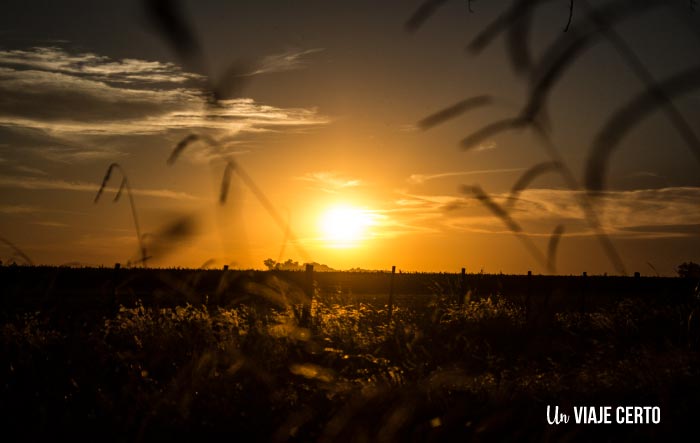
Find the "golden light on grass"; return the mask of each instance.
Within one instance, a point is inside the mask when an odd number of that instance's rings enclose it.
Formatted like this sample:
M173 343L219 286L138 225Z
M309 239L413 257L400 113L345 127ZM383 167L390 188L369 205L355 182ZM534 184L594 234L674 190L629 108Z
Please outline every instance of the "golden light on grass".
M350 248L358 246L369 237L369 229L374 223L374 215L371 211L347 205L339 205L328 208L321 216L319 222L319 227L324 245L331 248Z

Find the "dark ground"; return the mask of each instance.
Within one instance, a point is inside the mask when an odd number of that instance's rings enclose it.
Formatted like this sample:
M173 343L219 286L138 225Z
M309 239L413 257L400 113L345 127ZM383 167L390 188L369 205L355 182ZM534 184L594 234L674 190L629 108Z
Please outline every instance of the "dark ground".
M64 436L79 440L136 441L224 438L263 441L647 441L679 438L694 430L700 399L698 300L693 281L680 279L589 277L536 277L432 274L397 274L390 322L387 303L391 274L382 273L316 273L311 306L305 273L85 269L0 267L2 293L1 342L2 349L0 421L10 440L45 440ZM572 416L575 406L660 406L660 424L547 425L546 405L557 405Z

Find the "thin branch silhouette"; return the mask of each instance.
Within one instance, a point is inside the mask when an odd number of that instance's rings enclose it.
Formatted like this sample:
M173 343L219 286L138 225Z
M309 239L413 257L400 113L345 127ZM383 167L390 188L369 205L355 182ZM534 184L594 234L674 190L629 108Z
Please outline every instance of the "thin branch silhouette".
M427 0L420 5L420 6L412 15L405 24L405 29L410 32L416 32L439 8L448 0Z
M531 20L534 9L540 5L554 0L517 0L513 2L512 6L487 25L472 40L467 47L469 51L476 54L480 52L502 33L507 32L519 21L523 19Z
M532 56L530 52L529 45L530 34L533 20L535 5L528 7L524 7L520 5L514 5L514 8L518 9L522 8L522 12L513 21L507 32L507 47L510 57L511 64L514 70L518 74L523 74L531 68L532 62ZM519 3L528 4L532 4L532 0L518 0Z
M434 113L418 122L417 126L423 130L428 130L449 120L457 117L470 110L487 105L492 103L493 100L491 96L487 95L481 95L479 96L471 97Z
M29 256L25 253L17 246L12 242L4 237L0 236L0 241L9 247L14 251L14 254L20 257L30 266L34 266L34 263Z
M602 176L607 165L607 159L624 132L637 124L649 110L650 102L654 102L653 107L663 106L676 130L680 133L696 157L700 158L700 142L689 124L671 101L673 94L695 89L695 84L676 85L672 91L658 85L635 54L615 31L615 25L667 3L660 1L637 2L629 0L619 0L610 2L593 9L585 2L580 2L586 9L586 13L582 19L573 24L573 0L569 4L569 22L566 27L567 33L549 46L531 72L528 98L519 115L494 122L472 133L460 143L463 149L469 149L505 131L526 127L530 127L540 139L545 150L570 189L577 193L580 206L604 249L617 271L626 274L624 264L602 226L588 196L578 191L585 189L602 189ZM563 162L558 150L547 135L546 105L551 91L567 70L585 51L603 38L607 40L645 85L648 90L615 115L601 131L588 159L585 179L586 187L581 187L571 171ZM525 71L529 61L528 30L536 8L550 0L516 0L509 9L499 16L472 40L468 48L474 52L480 52L502 33L507 33L509 40L509 58L516 71ZM516 183L515 190L529 183ZM511 206L517 199L509 199L507 206ZM684 76L691 84L696 82ZM532 180L526 176L526 181Z
M533 125L534 131L539 138L543 147L551 159L560 165L559 171L566 184L571 191L575 192L578 197L579 205L583 211L585 217L589 224L593 229L595 234L605 253L618 273L623 275L627 275L627 271L622 259L599 220L597 213L587 193L583 192L579 192L582 188L573 173L563 160L559 150L553 143L546 132L538 127L537 125Z
M197 225L197 219L196 215L186 214L172 218L155 232L144 234L144 241L148 241L148 250L151 255L145 258L149 259L156 257L161 257L169 253L174 249L182 242L196 233Z
M208 98L207 106L220 106L220 102L240 95L244 86L256 71L259 61L240 59L234 60L219 78L213 75L205 61L198 41L186 17L182 14L180 1L176 0L145 0L147 13L166 40L175 50L182 59L195 66L204 73L206 82L203 88L204 96ZM228 159L223 173L219 195L219 204L224 205L228 199L231 177L234 172L241 178L282 230L286 232L285 224L271 203L246 172L232 159ZM167 165L173 165L183 151L196 142L201 141L215 148L220 148L220 142L208 136L199 134L190 134L178 143L167 160ZM308 261L308 255L297 241L295 245L303 257ZM447 0L439 0L435 3L440 3Z
M520 117L515 117L513 118L508 118L491 123L476 131L463 139L460 143L462 149L466 151L478 147L480 144L489 140L500 133L515 129L521 129L532 123Z
M234 169L237 174L252 192L281 230L286 233L288 227L286 225L284 220L271 202L244 169L241 168L239 164L235 163L232 159L228 161L234 164ZM290 227L290 231L288 236L297 249L304 261L310 262L310 256L301 245L296 235L292 232Z
M226 164L222 178L219 196L219 203L222 205L226 204L232 175L235 172L252 193L285 235L288 229L290 230L289 237L304 261L311 262L310 257L279 213L263 191L259 188L255 182L240 165L232 159L226 159ZM220 144L218 141L209 137L204 137L195 139L190 135L176 145L167 162L171 166L182 152L196 140L201 140L216 147ZM190 140L186 143L182 143L186 140ZM177 151L176 155L173 154Z
M206 81L204 92L207 97L209 106L216 105L219 101L239 96L244 86L249 80L251 74L255 72L255 62L241 59L233 61L220 77L216 78L212 74L210 66L206 63L201 46L188 19L182 11L181 1L176 0L145 0L145 8L147 16L187 67L203 73Z
M551 172L559 172L562 167L562 163L555 161L549 161L536 164L523 173L511 188L511 190L507 200L504 206L510 210L517 200L520 193L529 186L531 182L541 175Z
M583 53L587 49L591 47L606 35L601 31L611 28L622 21L646 12L652 8L663 5L660 1L648 1L631 8L629 0L621 0L603 6L594 11L589 11L585 18L572 27L566 35L556 40L552 45L548 47L538 63L533 67L527 103L521 112L521 118L534 121L545 105L550 93L566 71ZM593 15L606 18L604 23L595 21Z
M463 140L461 144L464 149L469 149L495 135L510 129L524 127L530 127L540 140L540 144L545 150L550 159L559 166L557 169L570 190L577 193L579 203L589 224L593 229L604 251L617 271L623 275L627 274L626 268L619 254L601 224L592 203L586 193L580 192L582 188L572 171L566 165L557 147L553 144L546 131L533 121L529 121L522 118L506 119L490 124Z
M111 177L113 170L118 170L123 178L119 189L113 201L117 202L124 188L126 190L129 200L131 211L141 257L141 262L145 268L146 267L148 258L142 236L136 208L130 185L129 185L127 176L122 167L117 163L113 163L109 165L102 182L94 199L94 203L97 204Z
M572 21L573 16L574 0L568 0L570 1L569 6L569 11L568 20L566 25L564 29L564 33L568 31Z
M463 193L472 195L477 199L488 209L505 224L508 229L515 234L517 238L521 241L531 255L544 267L548 269L548 271L553 272L549 265L547 258L524 231L520 224L515 220L499 205L478 185L466 186L465 184L461 189Z
M189 134L176 145L166 162L168 165L172 165L177 159L184 150L191 144L201 139L201 136L197 134Z
M587 161L585 171L585 180L586 188L593 193L604 190L604 177L608 168L609 158L624 137L646 117L661 108L667 109L670 100L700 89L700 66L696 66L673 76L643 91L618 110L613 115L595 137L592 149ZM692 130L686 130L681 126L680 134L685 140L694 156L700 163L700 143Z
M198 57L201 52L200 46L191 27L182 11L180 2L176 0L145 0L145 7L148 16L153 23L175 50L182 59L189 60Z
M548 269L550 269L552 273L556 273L556 257L560 240L564 233L565 229L564 225L560 225L562 224L556 226L551 235L548 243L547 254L547 265Z
M123 191L126 186L127 182L125 178L123 178L117 192L114 197L113 202L118 202L121 196Z
M222 206L226 203L229 191L232 173L235 169L235 164L229 160L226 164L222 177L219 197L219 201Z
M660 277L660 275L658 271L654 265L650 262L646 262L646 263L654 272L657 277Z

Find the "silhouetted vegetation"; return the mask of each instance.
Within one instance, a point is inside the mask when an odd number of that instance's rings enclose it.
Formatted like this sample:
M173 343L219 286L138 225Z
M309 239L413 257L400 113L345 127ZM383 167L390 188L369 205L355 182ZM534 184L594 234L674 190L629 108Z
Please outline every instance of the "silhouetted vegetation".
M678 266L677 270L679 277L689 278L693 278L700 279L700 265L696 263L692 262L684 262Z
M293 261L292 259L288 259L283 262L278 262L270 258L264 260L264 264L268 270L300 271L305 270L307 264L312 265L314 270L314 271L321 272L335 271L334 269L324 264L320 264L315 262L309 263L305 263L301 264L297 261Z
M466 303L458 304L456 294L463 289L454 279L426 274L423 278L433 280L433 295L402 297L394 307L391 322L387 324L386 297L352 295L341 289L316 290L308 328L300 326L298 286L278 271L260 273L258 277L209 271L133 271L159 274L173 288L157 297L124 301L137 281L126 273L118 286L114 309L92 303L104 295L84 293L82 305L55 300L58 279L48 280L46 309L17 309L23 299L6 299L0 327L2 404L0 414L5 432L30 440L66 435L83 440L138 441L220 437L251 441L462 441L466 439L563 439L588 442L602 437L626 440L653 440L660 435L677 438L695 427L695 411L700 404L700 364L692 313L698 310L694 296L621 298L580 313L574 297L562 305L528 310L521 299L498 295L469 293ZM663 418L661 425L589 426L547 426L545 416L546 404L650 404L662 406ZM220 292L200 293L192 283L218 274Z
M548 258L523 234L523 230L511 214L511 209L519 191L524 190L535 177L549 171L558 172L572 191L588 191L579 195L578 202L589 224L616 271L624 275L626 270L623 260L599 220L595 198L605 187L605 179L611 155L628 132L637 127L643 118L656 111L663 111L695 157L700 161L700 140L683 114L674 104L674 100L699 89L697 66L661 81L656 80L649 70L616 29L621 23L634 17L664 7L674 8L673 2L651 1L613 0L594 7L585 0L570 1L568 19L563 33L548 45L539 60L533 61L530 33L537 11L551 0L516 0L496 19L486 24L467 47L475 56L489 46L498 36L505 35L508 45L508 56L515 72L526 77L528 81L528 93L522 109L514 116L492 122L470 134L461 141L460 146L466 150L474 148L506 131L531 128L551 161L533 166L513 187L508 204L503 207L497 203L478 184L462 188L468 193L478 199L514 233L518 236L537 262L553 273L556 267L551 253L564 235L565 228L563 224L555 228L549 243ZM571 169L563 160L559 149L550 138L551 122L546 108L552 91L582 55L601 40L608 43L634 75L641 80L646 89L615 112L597 134L588 155L583 183L575 177ZM464 100L435 113L419 122L417 127L426 130L443 123L475 108L491 104L492 98L486 94ZM406 23L406 29L413 33L445 2L426 0ZM575 6L580 7L583 13L577 20L573 19ZM688 7L694 12L694 3L690 2Z

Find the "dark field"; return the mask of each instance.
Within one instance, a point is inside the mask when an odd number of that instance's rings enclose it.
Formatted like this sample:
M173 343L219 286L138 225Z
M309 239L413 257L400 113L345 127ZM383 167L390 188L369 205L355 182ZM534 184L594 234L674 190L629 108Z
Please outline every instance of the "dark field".
M2 397L0 413L4 434L18 440L53 440L60 436L91 441L139 441L220 438L236 441L640 441L693 435L700 399L699 312L697 281L677 278L560 277L435 274L396 274L391 321L388 307L391 278L390 273L314 273L312 286L304 272L263 272L2 267L0 271L2 294ZM574 425L573 406L658 406L662 412L660 424ZM546 405L558 406L572 416L570 424L547 425Z

